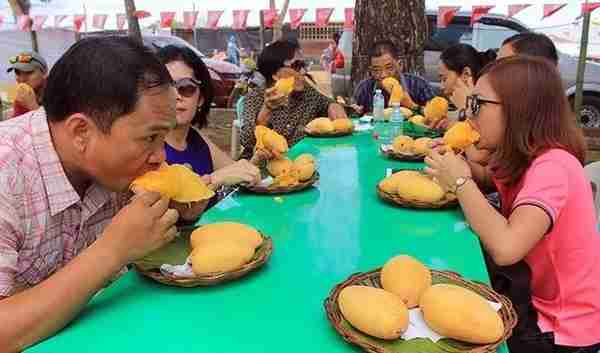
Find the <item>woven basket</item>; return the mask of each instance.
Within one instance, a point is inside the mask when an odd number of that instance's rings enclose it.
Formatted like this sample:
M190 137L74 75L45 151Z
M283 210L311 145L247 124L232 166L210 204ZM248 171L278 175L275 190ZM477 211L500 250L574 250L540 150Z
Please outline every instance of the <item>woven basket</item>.
M330 138L347 136L352 135L354 131L339 132L325 133L318 133L312 132L308 129L306 127L305 130L304 130L306 134L307 135L311 137L322 138Z
M167 276L160 272L160 269L155 267L149 268L141 263L134 263L134 267L139 273L160 283L172 286L183 287L211 286L234 280L260 268L268 261L273 251L273 243L270 237L265 236L261 233L263 238L263 242L257 249L252 259L240 268L232 271L224 272L217 272L203 275L192 278L179 278Z
M295 192L300 191L312 186L319 180L320 176L316 170L312 177L308 180L300 183L292 187L267 187L256 185L251 186L249 185L245 185L241 186L242 189L249 192L260 194L283 194Z
M388 193L382 190L377 185L377 192L380 198L394 205L406 208L421 209L441 209L454 208L458 206L458 201L455 195L448 192L443 199L433 203L410 199L404 198L396 194Z
M407 161L422 162L426 156L427 155L421 154L411 154L392 151L386 150L382 150L384 149L380 148L381 153L388 158L401 161Z
M353 285L361 285L381 288L380 275L381 268L373 271L353 275L333 289L324 302L325 311L330 322L344 340L360 347L367 352L376 353L410 353L414 352L423 353L492 353L511 336L513 330L517 323L517 315L509 299L497 293L485 284L466 280L458 274L452 272L431 270L433 284L453 284L474 291L488 300L503 304L499 312L503 321L505 330L501 339L496 343L485 345L475 345L451 339L445 338L435 343L428 339L415 339L407 341L402 339L390 341L383 340L369 336L353 328L343 317L337 304L338 296L343 288Z

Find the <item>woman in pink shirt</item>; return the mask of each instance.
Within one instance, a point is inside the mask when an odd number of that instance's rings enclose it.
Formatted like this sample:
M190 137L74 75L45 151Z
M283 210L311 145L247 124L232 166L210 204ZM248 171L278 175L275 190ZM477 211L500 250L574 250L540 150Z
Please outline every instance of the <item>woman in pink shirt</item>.
M525 291L515 291L516 282L507 293L515 303L520 314L519 323L508 345L512 353L564 352L595 353L600 349L600 236L597 230L591 186L582 168L586 149L582 134L571 111L556 68L543 59L519 56L498 60L484 69L467 104L467 113L473 126L482 135L477 147L494 151L488 169L472 165L453 153L440 154L434 153L426 159L428 173L436 177L444 187L455 192L467 219L489 256L501 272L516 274L511 280L527 279ZM479 188L496 184L502 199L502 211L498 212L488 203ZM529 298L524 304L523 297Z

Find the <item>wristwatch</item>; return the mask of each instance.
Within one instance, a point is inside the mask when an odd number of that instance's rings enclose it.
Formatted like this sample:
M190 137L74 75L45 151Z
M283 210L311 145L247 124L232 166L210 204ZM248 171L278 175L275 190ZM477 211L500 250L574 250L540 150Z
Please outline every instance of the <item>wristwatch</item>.
M460 188L465 185L468 181L472 179L471 177L458 177L455 181L455 186L454 193L457 193Z

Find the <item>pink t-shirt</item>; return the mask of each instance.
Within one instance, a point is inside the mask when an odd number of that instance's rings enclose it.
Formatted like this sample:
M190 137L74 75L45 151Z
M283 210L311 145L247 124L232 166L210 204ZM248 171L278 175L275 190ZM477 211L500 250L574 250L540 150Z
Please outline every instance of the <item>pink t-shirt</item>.
M524 205L535 205L543 209L551 219L552 225L550 230L525 258L532 272L531 290L533 304L538 313L538 324L542 332L554 332L555 344L578 347L592 345L600 342L600 234L598 234L591 186L579 161L572 154L560 149L551 149L535 159L518 184L507 187L495 180L502 199L503 215L508 217L515 208Z

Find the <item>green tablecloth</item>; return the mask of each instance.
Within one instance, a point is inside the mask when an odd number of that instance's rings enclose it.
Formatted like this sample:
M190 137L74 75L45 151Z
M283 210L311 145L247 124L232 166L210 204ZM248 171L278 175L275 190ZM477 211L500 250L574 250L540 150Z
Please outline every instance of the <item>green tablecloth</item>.
M447 269L461 273L466 278L489 282L478 240L467 226L460 210L442 211L420 211L395 208L379 200L374 188L384 176L386 168L418 168L423 165L387 160L378 154L378 146L367 131L350 137L325 139L307 138L292 149L291 156L307 152L317 156L321 178L318 187L277 198L238 193L226 199L203 216L200 224L227 220L243 222L256 227L274 239L274 252L270 262L261 270L237 281L215 287L186 289L169 287L151 281L132 271L94 298L76 320L57 335L32 348L27 352L68 353L98 352L225 353L287 352L316 353L357 352L357 350L342 340L328 322L323 307L323 301L333 286L354 273L370 270L379 266L396 254L411 254L433 269Z

